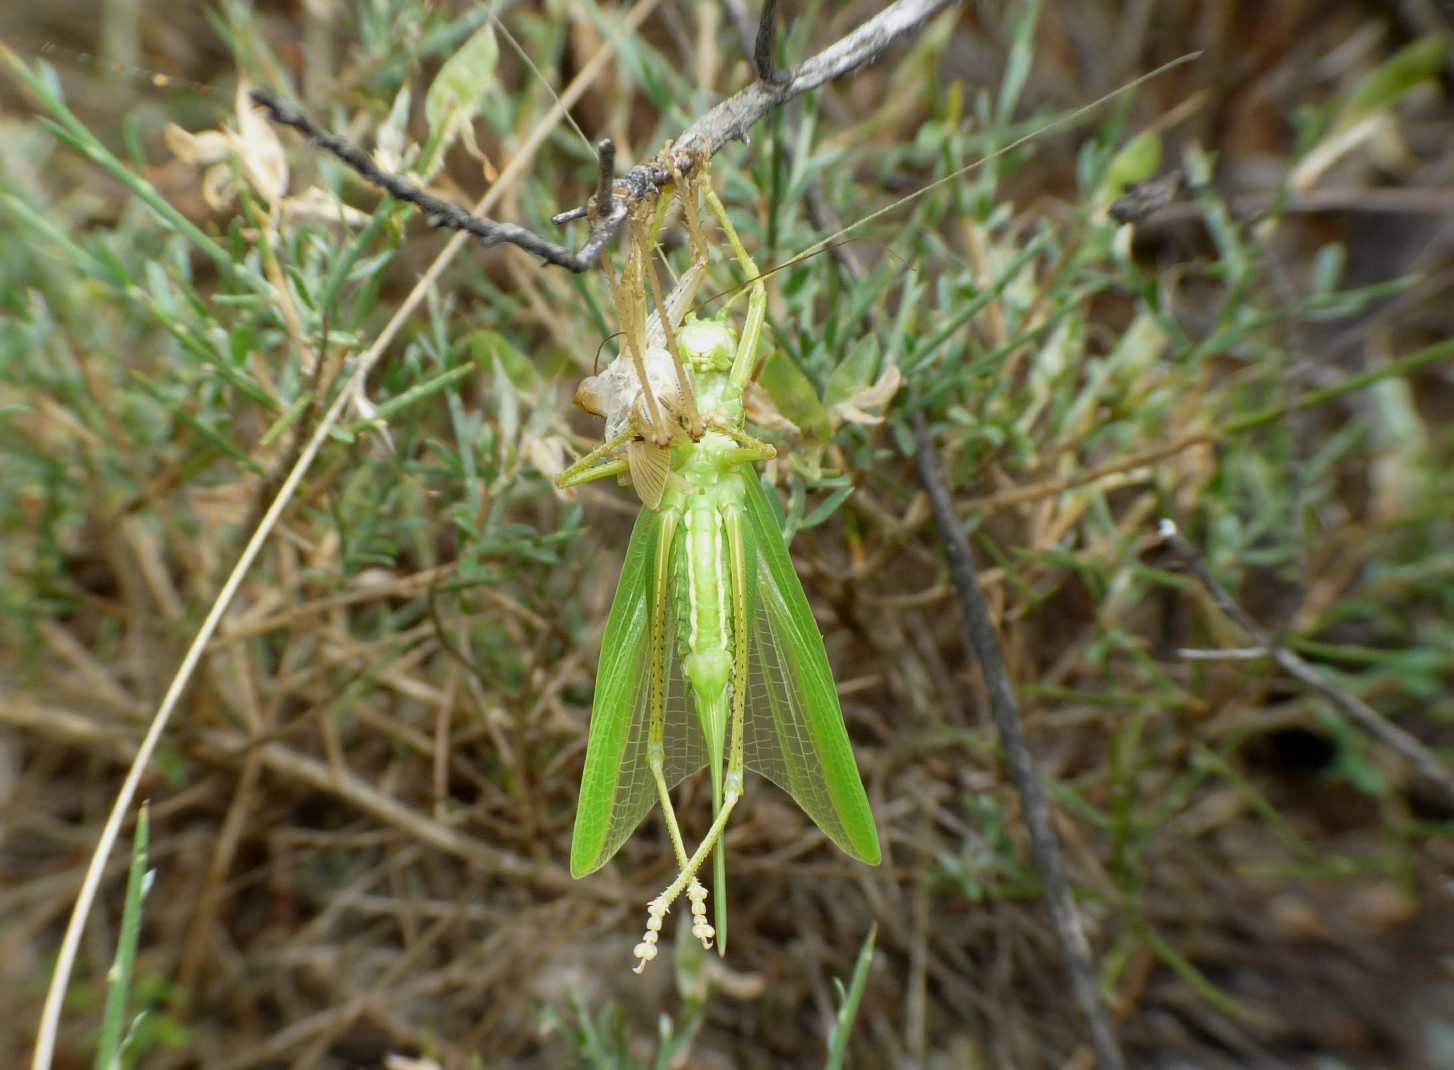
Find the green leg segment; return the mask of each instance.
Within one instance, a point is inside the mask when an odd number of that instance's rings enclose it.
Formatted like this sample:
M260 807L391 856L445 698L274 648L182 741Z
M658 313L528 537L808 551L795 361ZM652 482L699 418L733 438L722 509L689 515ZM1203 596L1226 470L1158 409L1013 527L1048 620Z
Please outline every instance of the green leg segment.
M627 470L627 461L614 456L635 437L635 432L628 429L587 453L555 478L557 488L563 489L623 473ZM605 463L600 463L606 458L616 458Z

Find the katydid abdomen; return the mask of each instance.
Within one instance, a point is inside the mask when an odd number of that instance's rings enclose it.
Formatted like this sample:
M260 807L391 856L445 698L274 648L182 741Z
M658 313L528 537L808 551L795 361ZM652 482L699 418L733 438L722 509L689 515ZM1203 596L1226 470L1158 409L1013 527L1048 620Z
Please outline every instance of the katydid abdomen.
M688 602L679 610L679 619L686 621L682 670L690 685L695 710L707 747L711 777L714 821L722 814L727 733L734 694L745 687L745 656L746 610L743 584L733 585L728 526L738 540L744 489L739 468L722 472L716 465L722 451L735 445L723 436L710 434L699 444L682 447L690 453L683 467L694 476L678 485L688 487L680 532L686 581L678 585ZM725 849L720 839L713 853L716 928L719 950L725 951L727 929ZM733 798L740 794L741 784L734 784Z

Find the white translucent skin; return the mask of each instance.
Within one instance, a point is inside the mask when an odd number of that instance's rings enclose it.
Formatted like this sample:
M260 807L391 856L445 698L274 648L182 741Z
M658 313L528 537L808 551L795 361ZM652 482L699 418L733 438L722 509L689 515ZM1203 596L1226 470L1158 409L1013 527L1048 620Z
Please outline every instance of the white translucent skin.
M641 381L629 352L624 350L605 371L582 380L576 396L577 403L588 411L603 416L606 421L604 436L608 441L631 427L634 412L640 421L648 415L637 407L642 400ZM663 344L648 348L643 363L654 397L671 411L679 406L680 392L676 368L670 352Z

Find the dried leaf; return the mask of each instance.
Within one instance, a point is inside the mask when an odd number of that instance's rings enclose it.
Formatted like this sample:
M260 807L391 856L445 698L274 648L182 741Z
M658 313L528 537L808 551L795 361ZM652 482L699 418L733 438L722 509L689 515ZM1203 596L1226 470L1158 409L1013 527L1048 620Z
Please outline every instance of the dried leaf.
M253 103L250 97L251 85L243 78L238 85L236 107L239 131L235 136L234 145L239 157L246 180L270 205L277 204L286 193L289 176L287 161L282 144L274 128L261 109Z
M200 134L194 134L173 123L169 123L164 130L164 139L171 152L183 163L200 168L209 166L225 160L230 156L232 149L228 138L222 131L206 131Z
M747 420L756 427L766 430L784 430L796 435L801 433L799 428L778 409L771 396L765 389L756 383L749 383L743 395L744 409Z
M227 164L215 164L204 172L202 183L202 196L209 207L218 212L226 210L232 203L236 196L236 183L232 167Z
M542 437L526 432L521 438L521 452L525 459L544 476L552 481L566 469L566 443L561 437L554 435Z
M412 95L410 88L406 83L397 93L388 116L377 132L375 139L374 162L387 172L398 172L404 170L405 132Z
M872 426L883 422L884 416L872 414L865 410L887 406L902 385L903 377L897 366L890 365L874 384L861 389L848 398L834 406L833 412L842 421Z
M283 220L292 221L314 221L328 223L340 223L359 228L367 224L371 217L366 213L342 203L333 193L314 185L302 193L285 198L279 206Z

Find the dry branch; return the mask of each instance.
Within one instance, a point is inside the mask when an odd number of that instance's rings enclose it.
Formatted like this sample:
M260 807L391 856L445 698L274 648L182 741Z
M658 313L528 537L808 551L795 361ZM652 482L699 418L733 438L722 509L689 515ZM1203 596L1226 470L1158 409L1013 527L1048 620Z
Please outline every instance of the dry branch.
M965 638L980 664L989 694L991 713L1004 749L1011 779L1021 800L1032 855L1044 889L1052 920L1068 968L1073 995L1090 1029L1090 1042L1101 1070L1120 1070L1126 1066L1111 1020L1099 996L1091 953L1068 880L1045 789L1023 733L1017 701L991 615L977 577L972 552L939 467L938 456L920 411L912 415L920 479L931 501L964 620Z
M1098 993L1094 963L1067 878L1061 849L1053 828L1049 802L1021 728L1019 712L1003 653L976 573L970 549L921 412L911 414L920 481L931 502L965 622L965 642L979 661L990 693L991 711L1003 745L1013 782L1023 806L1032 855L1046 893L1055 931L1069 971L1076 1000L1090 1029L1090 1042L1102 1070L1122 1070L1126 1065L1116 1033ZM843 273L854 282L865 272L850 246L839 242L830 247ZM818 227L838 229L830 211L816 186L809 191L808 206Z
M1199 552L1179 531L1171 520L1161 520L1159 534L1208 592L1221 610L1254 639L1261 654L1274 660L1283 670L1323 696L1360 729L1404 758L1425 781L1439 790L1448 802L1454 803L1454 773L1424 744L1350 693L1338 687L1314 666L1266 634L1247 612L1215 578ZM1245 651L1227 653L1245 657Z
M615 145L605 138L597 146L600 175L597 194L585 205L554 216L557 225L584 218L593 220L589 236L578 249L571 249L519 225L483 218L430 194L408 180L380 169L366 153L342 138L318 127L299 109L260 89L251 93L253 100L268 111L274 121L293 128L344 162L368 182L423 210L432 225L471 234L485 245L514 244L547 262L578 273L594 269L635 203L655 196L673 180L673 169L686 176L700 159L709 159L731 141L745 140L748 130L769 113L808 92L878 60L894 42L921 29L930 18L959 0L899 0L799 66L778 72L771 64L776 2L764 5L753 56L761 78L720 104L689 126L657 160L635 166L620 179L614 178Z

